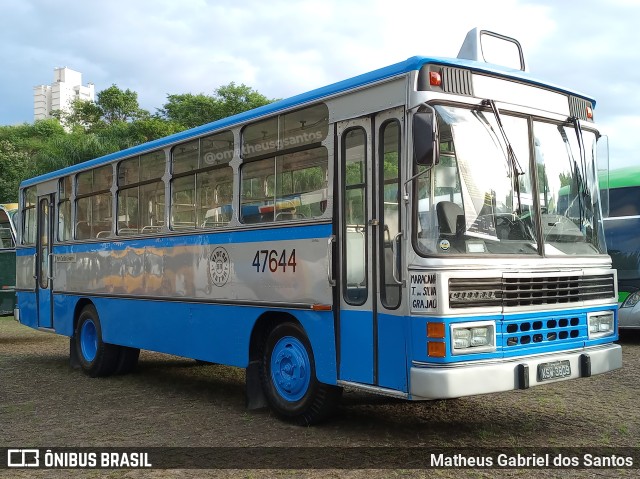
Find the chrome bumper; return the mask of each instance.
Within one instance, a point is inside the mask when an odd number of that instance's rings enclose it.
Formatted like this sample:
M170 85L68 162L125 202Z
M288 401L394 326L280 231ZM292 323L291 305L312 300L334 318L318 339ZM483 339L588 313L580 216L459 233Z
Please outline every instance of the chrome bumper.
M547 354L498 362L475 364L437 366L416 364L410 369L410 391L411 399L443 399L529 388L540 385L599 374L620 368L622 364L622 351L619 345L611 344L571 352ZM571 366L571 375L563 378L543 381L539 381L537 372L539 364L567 360Z

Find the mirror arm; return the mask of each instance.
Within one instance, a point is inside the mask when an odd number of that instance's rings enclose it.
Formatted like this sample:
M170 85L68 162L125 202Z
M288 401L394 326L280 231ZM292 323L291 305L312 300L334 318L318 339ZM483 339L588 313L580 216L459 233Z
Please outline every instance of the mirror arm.
M409 201L409 197L407 189L407 185L414 180L419 177L430 171L435 165L431 165L424 170L419 172L408 179L404 182L403 187L403 199L406 205Z

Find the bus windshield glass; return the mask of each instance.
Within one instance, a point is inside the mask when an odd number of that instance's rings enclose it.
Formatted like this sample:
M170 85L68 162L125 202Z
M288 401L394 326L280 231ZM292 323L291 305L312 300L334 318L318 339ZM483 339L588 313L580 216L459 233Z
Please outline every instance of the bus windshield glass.
M539 244L543 242L545 255L585 255L602 253L602 229L600 219L594 167L595 134L575 129L573 125L560 125L533 121L535 156L531 158L530 122L527 118L500 113L496 111L442 106L436 106L440 145L439 164L417 179L417 243L419 252L426 255L441 254L499 254L522 255L539 254ZM581 156L576 131L583 135L585 150ZM543 239L539 238L538 220L542 223ZM536 175L532 175L532 164L536 169ZM540 202L534 202L537 193Z

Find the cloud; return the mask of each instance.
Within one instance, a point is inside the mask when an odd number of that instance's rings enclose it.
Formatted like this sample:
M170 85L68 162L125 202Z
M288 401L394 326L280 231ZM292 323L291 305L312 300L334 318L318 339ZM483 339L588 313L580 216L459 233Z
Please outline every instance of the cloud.
M637 86L640 82L640 72L636 66L640 63L640 50L633 47L637 42L637 26L640 22L640 3L629 0L614 0L605 3L595 0L585 0L578 2L558 2L550 0L536 0L535 4L549 8L549 14L556 24L556 28L543 37L534 54L535 73L562 85L569 86L596 99L596 119L604 132L610 135L610 155L612 168L637 163L634 157L639 147L638 143L637 126L640 122L640 93Z
M640 19L640 6L629 0L558 2L550 0L451 0L437 3L420 0L372 1L341 0L265 1L151 0L111 0L107 2L24 0L17 2L0 2L0 18L4 19L0 35L0 54L4 60L3 91L0 101L0 125L33 120L33 86L51 83L53 67L67 66L83 73L84 82L94 82L98 92L112 84L138 91L141 106L153 112L164 104L167 93L211 93L216 87L233 81L250 85L269 97L286 97L403 60L413 55L456 56L467 31L476 25L519 38L525 50L531 72L542 79L582 91L598 100L597 118L606 125L615 124L616 136L630 134L621 118L634 118L640 99L637 88L640 72L635 67L640 59L640 50L628 47L635 44L635 32Z

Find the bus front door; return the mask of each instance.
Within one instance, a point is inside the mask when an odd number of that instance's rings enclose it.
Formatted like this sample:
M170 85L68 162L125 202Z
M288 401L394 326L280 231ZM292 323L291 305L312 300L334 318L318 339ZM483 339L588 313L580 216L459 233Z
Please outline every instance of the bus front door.
M38 197L37 215L38 227L36 273L38 313L38 326L42 328L53 328L53 307L52 296L53 281L52 260L53 226L54 194L48 194L43 196Z
M402 210L400 199L401 183L401 148L404 125L404 109L397 108L370 116L338 123L336 127L336 141L338 145L338 210L335 216L339 218L340 300L338 343L339 378L343 381L361 383L407 392L406 353L406 328L402 305L403 299L403 286L401 274Z

